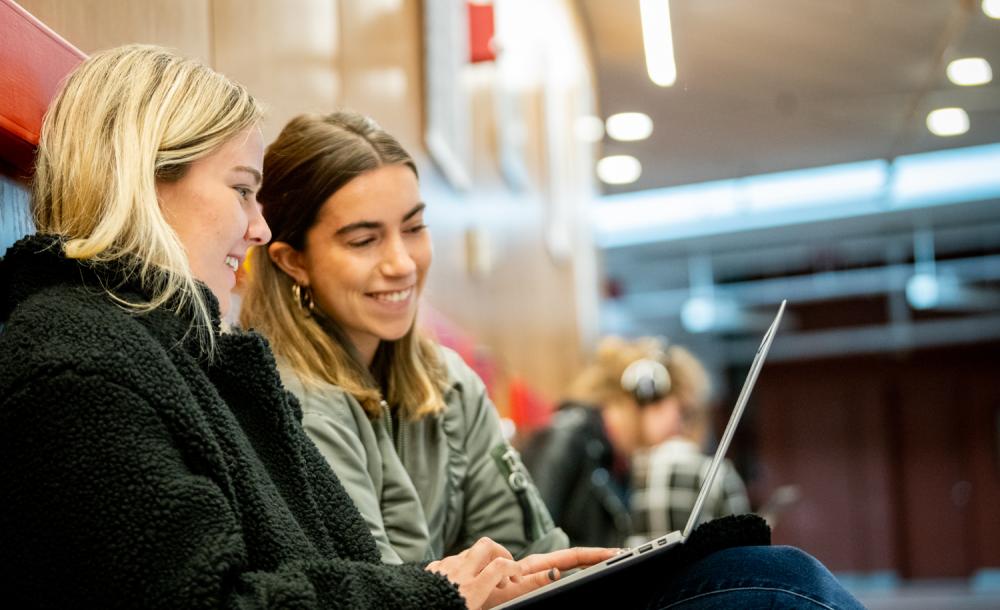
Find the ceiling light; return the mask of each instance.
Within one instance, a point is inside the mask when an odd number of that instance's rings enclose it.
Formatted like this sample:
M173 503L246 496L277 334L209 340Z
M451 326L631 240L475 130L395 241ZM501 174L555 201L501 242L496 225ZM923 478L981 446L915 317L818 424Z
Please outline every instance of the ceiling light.
M613 185L628 184L636 181L641 174L641 163L634 157L626 155L614 155L602 158L598 162L596 168L599 179L604 183Z
M669 4L669 0L640 0L640 11L647 71L650 78L657 86L668 87L675 83L677 75L673 46Z
M955 60L949 63L946 71L949 79L952 83L962 86L973 86L986 84L992 81L992 72L990 64L986 59L978 57L970 57Z
M604 123L599 117L591 115L585 115L577 118L574 123L574 133L577 139L584 142L593 143L601 141L604 135Z
M1000 0L982 0L982 11L988 16L995 19L1000 19Z
M621 141L634 141L643 140L649 137L653 130L653 123L650 117L644 113L636 112L626 112L613 115L607 118L606 125L607 133L611 138Z
M969 117L964 109L955 107L937 109L930 112L927 117L926 122L927 127L932 134L943 137L960 135L966 133L969 128Z

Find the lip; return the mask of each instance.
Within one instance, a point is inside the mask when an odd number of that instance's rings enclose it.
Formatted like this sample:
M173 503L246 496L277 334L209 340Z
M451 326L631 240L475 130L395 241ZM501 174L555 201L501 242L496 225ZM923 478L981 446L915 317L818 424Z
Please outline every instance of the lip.
M385 290L366 292L364 296L376 305L383 309L390 311L404 311L408 309L415 298L416 292L416 285L410 285L410 286L397 289ZM398 301L389 301L381 300L375 295L390 293L406 292L409 291L407 297Z

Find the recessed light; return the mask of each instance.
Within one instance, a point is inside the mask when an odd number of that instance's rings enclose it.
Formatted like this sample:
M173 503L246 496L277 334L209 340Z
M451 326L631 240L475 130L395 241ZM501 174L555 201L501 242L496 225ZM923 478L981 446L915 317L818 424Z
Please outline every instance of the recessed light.
M598 161L596 169L599 179L606 184L615 185L628 184L636 181L641 174L641 165L637 158L627 155L615 155L602 158Z
M943 137L956 136L966 133L969 129L969 119L968 115L964 109L955 107L935 109L929 113L926 120L926 124L929 131L935 135Z
M990 64L986 59L979 57L969 57L955 60L949 63L946 72L949 79L952 83L962 86L973 86L986 84L992 81L992 72Z
M648 115L638 112L627 112L611 115L606 122L607 134L613 139L621 141L634 141L643 140L649 137L653 130L653 122Z

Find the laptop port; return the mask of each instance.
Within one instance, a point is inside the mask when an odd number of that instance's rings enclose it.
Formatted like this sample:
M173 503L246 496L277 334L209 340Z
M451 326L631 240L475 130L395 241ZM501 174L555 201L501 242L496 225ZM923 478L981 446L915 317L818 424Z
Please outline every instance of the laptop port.
M639 547L638 551L640 554L648 551L652 549L653 546L652 543L649 543L640 547Z

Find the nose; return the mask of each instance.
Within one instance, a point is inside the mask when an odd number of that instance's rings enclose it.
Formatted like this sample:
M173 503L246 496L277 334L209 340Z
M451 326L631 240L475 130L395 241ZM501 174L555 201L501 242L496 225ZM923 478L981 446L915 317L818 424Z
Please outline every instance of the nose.
M259 204L253 206L250 214L248 226L245 236L245 240L250 243L256 245L262 245L268 243L271 238L271 231L267 223L262 214L262 208Z
M401 236L397 235L392 238L386 240L383 256L380 266L382 273L389 277L401 277L413 274L416 270L416 264Z

